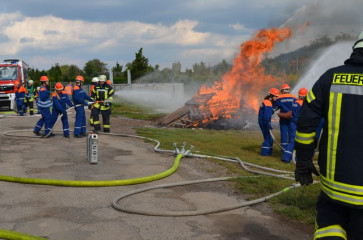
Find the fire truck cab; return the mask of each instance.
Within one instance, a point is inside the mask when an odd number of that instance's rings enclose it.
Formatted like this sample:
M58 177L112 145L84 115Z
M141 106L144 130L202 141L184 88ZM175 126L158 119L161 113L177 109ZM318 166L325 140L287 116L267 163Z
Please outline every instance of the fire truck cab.
M0 107L8 106L8 108L13 110L16 108L15 97L15 92L14 81L18 81L24 84L28 81L28 70L29 66L23 60L15 59L6 59L2 62L0 62Z

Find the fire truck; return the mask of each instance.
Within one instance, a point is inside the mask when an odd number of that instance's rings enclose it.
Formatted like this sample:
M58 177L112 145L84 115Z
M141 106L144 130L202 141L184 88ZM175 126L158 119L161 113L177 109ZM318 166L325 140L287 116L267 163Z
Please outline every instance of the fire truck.
M14 83L16 80L24 84L28 81L28 71L29 65L22 60L16 59L6 59L2 62L0 62L0 107L8 107L10 111L16 109L15 96L15 90Z

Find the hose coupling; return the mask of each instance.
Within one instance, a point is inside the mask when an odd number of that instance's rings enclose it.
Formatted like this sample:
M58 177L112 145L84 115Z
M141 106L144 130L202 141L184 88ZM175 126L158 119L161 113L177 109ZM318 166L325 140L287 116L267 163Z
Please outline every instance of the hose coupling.
M181 153L180 150L179 150L176 142L174 142L173 145L175 149L174 154L177 155Z

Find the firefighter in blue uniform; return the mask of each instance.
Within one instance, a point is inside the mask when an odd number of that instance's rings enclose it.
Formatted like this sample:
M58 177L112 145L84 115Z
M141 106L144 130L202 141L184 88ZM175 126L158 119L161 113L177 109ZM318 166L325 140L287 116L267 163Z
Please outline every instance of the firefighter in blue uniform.
M15 98L17 107L17 111L18 111L20 116L22 116L24 115L24 111L23 111L25 106L24 103L25 97L28 92L22 85L19 81L15 81L14 84L16 90L15 93Z
M315 132L322 118L324 118L323 132L319 145L319 152L318 161L320 172L320 180L321 190L316 207L316 230L313 239L337 239L341 240L345 239L352 240L363 239L363 156L362 152L363 142L363 113L362 109L363 103L363 31L358 40L353 46L353 51L349 59L345 61L343 65L327 70L317 81L309 92L299 113L295 143L297 158L295 174L295 179L303 185L307 185L313 182L312 173L319 175L314 166L311 157L316 147Z
M279 90L275 88L271 88L268 95L265 97L260 107L258 117L258 122L263 135L264 141L262 145L261 152L261 156L269 156L272 154L273 144L273 140L269 130L272 129L271 122L271 118L274 112L274 106L273 106L276 101L279 94Z
M40 130L42 129L43 125L45 125L45 129L44 136L50 137L55 135L52 133L48 135L48 134L51 130L52 126L51 121L51 116L50 107L53 105L51 100L50 99L50 91L48 90L49 80L47 76L41 76L40 81L42 85L40 87L38 95L38 102L37 100L38 110L42 116L41 118L37 123L33 131L36 135L40 136Z
M64 89L63 85L59 82L55 84L55 91L52 96L53 103L52 116L52 126L54 125L57 120L59 115L62 114L61 121L62 121L64 137L69 138L69 131L70 133L68 119L66 110L68 105L69 107L74 106L68 97L68 95L64 90Z
M86 94L82 88L82 83L83 85L84 80L83 76L77 76L76 79L76 84L73 89L73 101L74 105L82 105L76 107L76 117L74 129L74 136L77 138L81 138L86 136L86 118L85 114L84 105L86 106L89 104L84 100L88 100L92 102L94 101Z
M281 147L285 150L281 150L281 152L284 153L289 143L292 142L295 137L296 130L295 125L289 124L291 123L292 111L292 106L293 104L296 100L296 96L290 94L290 86L287 84L283 84L281 88L281 93L282 93L278 98L276 102L276 108L280 109L280 113L279 111L278 115L280 118L279 123L280 123L281 145ZM283 154L282 157L282 161L286 163L289 163L291 159L287 158Z
M303 101L306 96L308 92L309 91L305 88L301 88L298 92L298 99L293 103L292 108L292 117L290 123L290 128L295 130L296 132L296 124L298 116L299 111L303 103ZM282 157L283 161L288 162L289 162L292 160L294 148L295 140L294 138L290 138Z

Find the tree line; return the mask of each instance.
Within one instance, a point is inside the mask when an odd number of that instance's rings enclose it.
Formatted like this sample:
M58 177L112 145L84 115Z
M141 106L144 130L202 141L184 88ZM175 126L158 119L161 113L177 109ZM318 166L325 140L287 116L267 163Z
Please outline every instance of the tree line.
M127 83L127 71L131 71L132 82L136 81L142 83L167 82L184 83L185 89L192 88L205 84L212 84L216 81L220 80L222 75L231 70L232 66L224 59L218 64L211 66L202 61L198 63L193 64L191 68L186 68L183 72L181 63L178 61L172 63L171 68L160 69L160 65L150 66L148 58L144 56L142 46L135 54L135 59L123 66L117 62L112 68L113 78L114 84ZM308 64L312 61L317 50L341 41L354 40L353 36L343 33L332 39L325 35L314 40L308 45L289 53L282 54L274 58L270 58L266 56L262 63L266 73L282 78L288 83L293 86L300 76L306 72ZM45 75L49 77L51 82L64 82L73 81L78 74L84 76L86 84L90 84L93 77L105 74L109 80L109 71L107 64L98 59L92 59L85 63L82 69L75 65L60 65L57 63L48 70L29 69L29 77L35 81L37 86L39 83L40 76Z

